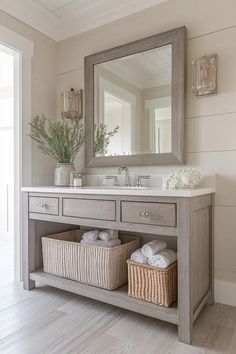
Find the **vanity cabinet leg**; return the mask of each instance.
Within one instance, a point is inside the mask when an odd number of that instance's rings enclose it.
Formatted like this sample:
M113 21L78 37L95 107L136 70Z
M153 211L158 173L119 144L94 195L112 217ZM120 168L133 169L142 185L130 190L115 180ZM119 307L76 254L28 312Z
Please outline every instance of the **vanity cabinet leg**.
M180 198L178 202L178 214L177 218L178 228L177 247L178 251L178 333L179 341L187 344L191 344L192 337L193 319L191 289L190 254L190 235L191 231L190 210L190 203L189 198Z
M35 221L29 219L28 204L28 193L24 193L23 198L23 226L22 230L23 234L22 236L23 246L23 288L26 290L30 290L34 288L35 286L35 282L29 279L30 272L34 271L35 269Z
M207 302L208 305L213 305L214 303L214 295L211 290L211 294L209 300Z
M186 321L181 321L178 326L178 337L179 341L187 344L191 344L192 340L192 336L193 324L191 319L190 321L187 314L186 316Z
M212 206L210 209L210 233L209 231L211 249L210 250L210 281L211 293L210 297L208 301L208 304L213 305L214 303L214 229L215 211L215 197L213 194L212 199Z
M24 279L23 284L23 289L28 291L34 288L35 286L35 281L30 280L28 277Z

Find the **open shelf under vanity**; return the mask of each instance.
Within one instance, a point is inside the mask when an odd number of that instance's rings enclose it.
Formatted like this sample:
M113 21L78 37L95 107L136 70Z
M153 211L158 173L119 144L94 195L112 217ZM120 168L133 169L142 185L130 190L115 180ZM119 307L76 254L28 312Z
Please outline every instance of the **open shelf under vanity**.
M172 306L168 308L156 305L140 300L133 298L128 296L128 291L127 284L122 286L115 290L107 290L100 288L81 283L49 274L46 273L41 269L34 272L30 273L30 279L37 282L41 282L45 284L83 296L116 306L122 308L155 318L166 321L176 324L178 323L177 308L177 303L175 302Z

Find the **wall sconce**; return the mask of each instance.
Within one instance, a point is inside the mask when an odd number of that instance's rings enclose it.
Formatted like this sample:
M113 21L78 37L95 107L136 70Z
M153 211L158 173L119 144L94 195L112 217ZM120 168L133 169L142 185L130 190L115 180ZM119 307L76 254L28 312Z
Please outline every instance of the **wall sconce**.
M216 94L217 90L217 55L213 55L211 56L203 56L192 62L192 92L197 96L202 96Z
M61 113L63 118L71 119L80 118L82 117L83 113L83 95L82 90L75 90L72 88L68 91L66 91L61 94Z

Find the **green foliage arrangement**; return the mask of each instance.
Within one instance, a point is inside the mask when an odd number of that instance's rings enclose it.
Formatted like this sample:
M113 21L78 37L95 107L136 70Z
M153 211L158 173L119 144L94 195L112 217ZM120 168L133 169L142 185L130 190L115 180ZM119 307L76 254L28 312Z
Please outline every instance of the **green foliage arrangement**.
M107 126L101 123L97 126L95 126L95 136L94 151L95 153L104 155L107 153L109 144L110 144L110 138L114 136L118 131L119 130L119 126L118 126L113 130L109 132L107 132Z
M66 121L65 119L57 120L53 121L47 118L43 114L40 116L38 115L34 117L31 123L29 123L31 127L31 133L29 135L32 139L38 143L38 147L44 154L49 156L56 160L59 163L73 163L77 154L81 147L84 142L84 137L85 137L83 125L81 122L81 118L76 118L72 120Z

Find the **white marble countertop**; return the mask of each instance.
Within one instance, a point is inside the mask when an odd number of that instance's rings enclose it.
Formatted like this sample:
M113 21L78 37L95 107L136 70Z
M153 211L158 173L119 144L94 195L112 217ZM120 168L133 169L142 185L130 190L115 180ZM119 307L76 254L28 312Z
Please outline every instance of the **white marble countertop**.
M42 186L44 187L23 187L21 192L40 193L52 193L75 194L86 194L109 195L117 195L140 196L152 196L175 197L193 197L208 194L214 193L215 189L212 187L191 189L175 190L164 190L159 187L144 188L128 187L106 187L100 186L70 187Z

